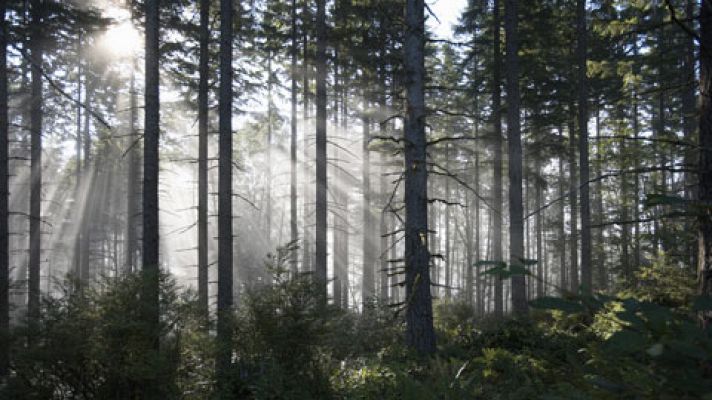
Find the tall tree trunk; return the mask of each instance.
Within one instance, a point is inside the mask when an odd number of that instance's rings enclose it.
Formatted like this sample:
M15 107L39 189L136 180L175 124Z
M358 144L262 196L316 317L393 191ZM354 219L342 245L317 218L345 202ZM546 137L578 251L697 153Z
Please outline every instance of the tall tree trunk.
M369 142L370 138L370 119L368 115L368 102L364 99L364 107L362 119L363 132L362 143L362 183L363 199L362 206L363 212L362 253L363 266L362 277L362 300L365 312L367 304L371 301L375 291L375 285L374 266L375 260L373 246L373 232L374 223L371 210L370 160ZM364 90L364 98L366 97L366 90Z
M685 49L683 61L683 84L684 86L682 98L683 126L683 136L685 141L691 144L696 143L695 133L696 127L696 109L695 88L694 84L696 79L695 44L694 38L690 35L686 35L684 43ZM684 188L685 198L691 200L696 198L695 191L695 172L687 171L684 176ZM693 168L695 161L696 151L694 146L690 145L685 147L684 154L684 168ZM687 247L691 267L697 265L697 252L695 248L695 241L689 240ZM686 0L686 17L689 21L693 21L695 17L695 0ZM685 225L685 232L693 232L692 223L688 221Z
M152 351L158 351L160 334L159 327L159 198L158 194L159 178L159 124L160 120L159 83L159 0L148 0L144 2L145 22L145 77L144 102L145 106L144 119L143 202L143 231L142 312L142 318L149 336L148 340L151 344ZM147 379L142 388L142 397L149 398L156 396L157 384L155 377Z
M506 48L507 94L507 122L509 181L510 186L509 195L509 203L510 225L509 231L510 249L510 265L521 265L524 257L523 225L522 186L522 153L520 123L519 59L518 54L519 45L518 32L518 0L506 0L505 13ZM513 313L517 315L527 315L528 308L526 298L525 276L519 274L513 276L511 280L512 300Z
M493 261L503 261L502 232L503 212L502 205L503 201L502 178L503 161L502 146L502 117L501 94L501 51L500 47L501 39L500 0L493 0L493 77L492 82L494 131L493 149L494 157L493 186L494 190L493 197L493 256ZM494 276L494 313L496 317L503 317L503 283L500 276Z
M297 109L297 57L298 49L296 0L291 0L291 63L290 67L291 81L291 92L290 105L291 109L290 124L290 240L294 245L298 239L297 214ZM298 259L297 250L293 250L290 255L290 270L293 276L297 275L298 269L297 265Z
M81 194L82 161L81 157L82 147L82 130L81 132L82 110L81 104L82 98L82 57L80 56L82 47L82 33L80 32L77 39L77 53L78 57L77 66L77 97L78 103L76 107L76 135L75 146L76 157L74 198L75 218L76 233L74 238L73 271L75 278L80 278L81 264L80 260L81 248L81 241L80 237L81 231L81 209L79 201Z
M607 290L608 283L607 274L605 267L605 256L604 229L602 225L604 220L603 197L603 187L602 180L598 179L596 183L597 201L596 207L597 221L598 228L597 229L597 256L598 288L603 291ZM603 165L603 145L601 141L600 113L597 107L596 116L596 175L601 177Z
M31 70L31 94L30 117L31 153L31 181L29 222L30 230L29 254L28 309L28 314L31 324L36 323L40 315L40 274L41 252L41 222L42 152L43 89L42 78L43 48L42 22L44 5L42 0L31 0L31 17L32 23L30 47L30 52L33 62Z
M317 16L316 20L317 28L316 81L316 186L315 265L315 277L324 302L326 301L327 289L327 177L327 146L326 125L327 113L326 108L327 104L326 81L327 77L326 62L326 21L325 0L317 0Z
M452 280L451 269L453 264L451 258L452 253L451 250L450 211L450 207L445 207L445 260L445 266L444 264L445 271L445 295L448 300L452 297ZM450 179L446 179L445 184L445 201L449 203L451 194L450 183ZM449 172L450 170L450 143L446 142L445 146L446 160L446 167Z
M232 112L233 92L232 88L233 74L232 68L233 14L232 0L220 0L220 46L219 63L220 80L219 95L219 152L218 213L218 287L217 310L217 341L218 348L216 364L218 384L218 390L223 392L227 389L229 377L228 373L231 363L232 350L231 317L233 302L233 230L232 189Z
M272 202L272 153L273 119L273 101L272 97L273 85L272 77L273 73L272 60L273 56L270 48L267 58L267 101L268 103L267 118L266 157L266 166L265 166L267 178L265 184L265 210L265 224L266 240L270 248L272 245L272 221L273 217Z
M433 325L432 301L430 287L427 216L428 212L427 185L427 171L425 121L426 117L424 92L425 74L424 56L425 44L425 29L424 0L406 0L406 32L404 44L404 58L406 93L406 107L407 111L404 126L405 182L404 186L405 216L405 280L407 305L406 312L406 344L421 354L435 353L436 341Z
M209 80L210 0L200 0L199 55L198 109L198 298L200 315L207 322L209 315L208 254L208 146L209 114L208 110Z
M7 8L7 0L0 0L0 50L0 379L7 376L9 364L9 287L10 269L9 246L9 210L8 206L9 198L9 152L8 93L7 64L8 27L6 18Z
M566 251L565 213L565 187L564 164L564 154L563 153L558 157L559 189L559 193L562 199L560 203L559 212L559 245L558 247L560 252L559 289L562 293L567 290L567 284ZM560 126L559 131L559 140L562 144L564 139L563 130Z
M578 196L579 192L577 175L575 122L573 104L570 107L571 118L569 122L569 171L570 227L571 232L570 241L570 254L569 289L574 293L578 293L579 289L578 254Z
M541 163L541 159L537 157L535 166L537 177L534 184L535 186L535 209L537 210L536 221L536 257L537 261L536 272L537 279L536 288L537 297L540 298L544 296L546 278L544 273L545 263L543 259L544 255L542 250L543 246L543 223L545 219L544 214L544 210L541 209L542 205L543 190L541 182L541 176L542 172Z
M311 22L309 6L310 2L304 1L303 8L302 24L304 27L303 38L303 63L302 67L303 89L303 162L306 170L307 161L310 159L308 148L309 148L309 124L308 124L310 104L310 73L308 35L307 28ZM312 258L311 237L309 226L310 222L309 214L311 213L310 204L311 195L308 190L310 181L309 176L305 175L303 182L302 193L303 216L302 271L312 271Z
M588 123L588 94L587 61L588 36L586 22L586 0L577 0L577 21L578 39L577 43L578 79L578 110L580 177L581 225L581 283L583 295L588 295L592 294L592 270L591 225L589 181L590 177L589 168Z
M137 203L138 183L138 173L137 168L140 161L137 142L138 138L137 128L138 124L138 113L137 94L135 78L135 72L132 72L130 85L129 118L129 128L127 170L127 191L126 189L127 208L126 227L124 255L124 272L129 273L133 272L136 265L136 257L137 237L136 218L138 215ZM134 67L136 67L135 58L134 60Z
M712 99L709 95L712 91L712 0L702 0L699 19L700 23L700 94L699 102L700 106L699 139L700 152L699 165L699 180L698 195L699 201L708 204L712 201ZM700 293L705 296L712 296L712 213L708 207L699 214L699 231L698 236L699 244L698 269L700 289ZM709 312L702 317L703 326L708 327L712 318Z
M380 281L380 290L379 299L385 304L387 304L389 300L389 293L388 288L389 284L388 279L388 258L387 254L388 248L388 243L387 236L389 229L387 215L385 212L380 212L380 249L379 253L380 265L379 271ZM387 192L388 185L386 181L386 158L384 153L380 151L379 156L380 166L379 197L383 198ZM382 122L381 126L381 130L384 135L388 134L385 128L386 124ZM385 108L386 106L384 101L383 107Z

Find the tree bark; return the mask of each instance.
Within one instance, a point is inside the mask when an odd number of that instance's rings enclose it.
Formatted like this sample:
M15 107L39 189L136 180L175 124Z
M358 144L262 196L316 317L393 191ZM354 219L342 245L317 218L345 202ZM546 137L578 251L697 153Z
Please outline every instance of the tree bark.
M298 49L296 0L291 0L291 63L290 67L291 81L291 92L290 105L291 109L290 130L290 242L295 245L298 239L297 214L297 57ZM298 269L298 254L295 248L290 255L290 269L292 276L296 276Z
M316 79L316 192L315 259L315 277L322 297L322 301L326 302L327 290L327 155L327 146L326 125L327 113L326 108L327 104L326 83L327 76L326 65L326 21L325 0L317 0L317 16L316 20L317 28Z
M6 18L7 8L7 0L0 0L0 50L0 378L6 377L8 373L10 348L9 331L9 287L10 269L9 246L9 209L8 205L9 199L9 152L8 93L7 64L8 27Z
M700 57L699 136L700 155L699 162L699 178L698 197L699 201L705 204L712 202L712 70L712 0L702 0L699 19L700 25ZM700 294L704 296L712 296L712 214L709 207L705 207L703 212L699 213L699 226L698 241L699 245L698 268ZM706 312L702 317L702 325L708 329L712 316Z
M581 283L583 295L592 295L592 271L591 224L589 180L590 179L589 166L588 125L588 95L587 58L588 38L586 19L586 0L577 0L577 21L578 39L577 43L578 79L578 109L580 174L579 178L580 186L581 216Z
M233 92L232 88L233 74L232 68L233 14L232 0L220 0L220 41L219 68L220 76L219 99L219 145L218 200L218 287L217 310L217 340L218 350L216 362L216 373L218 381L218 390L222 392L227 390L232 352L231 317L233 302L233 244L232 175L232 112Z
M509 192L510 236L510 265L521 265L524 257L523 228L522 181L522 153L520 123L519 59L518 52L519 47L518 30L518 0L506 0L505 12L506 50L507 92L507 123L509 180L510 188ZM513 275L511 280L512 290L512 308L515 315L526 315L528 311L526 295L525 275Z
M209 316L208 251L208 145L209 113L208 109L209 79L210 0L200 0L199 54L198 110L198 250L198 299L200 314L207 323Z
M503 167L502 140L502 117L501 94L501 74L500 70L501 64L501 39L500 0L493 0L493 80L492 78L494 132L493 149L494 157L493 186L494 190L493 197L493 237L492 241L493 249L493 260L499 262L504 260L503 255L502 236L503 208L502 171ZM494 276L494 313L496 317L503 317L503 283L500 276Z
M570 286L569 288L572 293L578 293L580 284L579 280L578 265L578 198L579 192L577 175L576 148L576 139L573 103L570 107L571 118L569 122L569 181L570 219L570 229L571 233L570 238L570 268L568 277Z
M42 157L43 87L42 80L43 44L42 24L44 4L42 0L31 0L31 19L32 23L30 45L30 54L33 61L31 71L30 127L31 143L31 177L29 227L30 238L29 247L29 260L28 267L29 271L28 290L28 314L31 325L36 323L40 316L40 274L41 252L41 220Z
M405 208L405 246L406 326L406 344L421 354L433 354L436 349L436 340L433 325L432 301L430 287L427 216L428 212L425 119L426 119L424 91L425 75L424 55L425 45L425 31L424 0L406 0L406 32L404 44L404 60L406 87L406 116L404 124L405 154L405 180L404 184Z
M367 304L372 300L375 293L375 277L374 272L375 256L374 258L373 239L374 223L371 211L370 157L369 145L370 135L370 119L368 116L368 103L364 98L364 107L362 119L363 134L362 141L362 187L363 195L362 200L363 220L362 243L362 258L363 262L362 279L362 301L365 312ZM366 96L365 89L364 91L364 97Z

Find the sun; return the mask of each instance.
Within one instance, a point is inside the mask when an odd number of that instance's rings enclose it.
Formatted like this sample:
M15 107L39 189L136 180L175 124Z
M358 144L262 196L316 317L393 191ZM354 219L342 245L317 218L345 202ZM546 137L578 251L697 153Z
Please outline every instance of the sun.
M124 9L114 8L110 8L105 11L105 15L115 21L102 35L99 42L99 45L103 53L110 57L122 59L128 58L136 54L142 47L142 38L138 31L131 21L129 12Z

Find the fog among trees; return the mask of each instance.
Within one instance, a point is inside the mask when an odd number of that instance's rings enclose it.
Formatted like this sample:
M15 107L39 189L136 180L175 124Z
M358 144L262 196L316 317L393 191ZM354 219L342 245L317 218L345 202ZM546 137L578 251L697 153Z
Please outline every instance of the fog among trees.
M434 2L422 0L0 0L0 399L703 399L712 393L712 0L479 0Z

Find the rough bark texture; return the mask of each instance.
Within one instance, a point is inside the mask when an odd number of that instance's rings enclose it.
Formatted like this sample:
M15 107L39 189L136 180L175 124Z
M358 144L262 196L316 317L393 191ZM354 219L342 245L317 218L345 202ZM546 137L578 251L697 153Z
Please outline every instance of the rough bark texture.
M700 154L699 163L699 191L698 195L699 201L705 204L712 202L712 97L712 47L712 0L702 0L700 12L700 97L699 102L700 106L699 137ZM701 295L712 296L712 213L707 206L699 216L699 232L698 236L699 246L698 267L700 290ZM708 312L703 318L703 325L708 328L712 317Z
M426 117L424 95L425 72L424 61L425 33L424 0L406 0L406 31L404 47L404 58L406 93L406 116L404 125L405 153L405 181L404 185L405 217L405 246L406 330L406 344L421 354L433 354L436 349L436 340L433 325L432 301L430 287L428 240L428 222L427 175L425 121Z
M502 188L502 169L503 165L502 142L502 117L501 94L501 50L500 46L501 40L501 33L500 4L499 0L494 0L493 11L493 81L492 79L494 133L493 148L494 157L493 174L493 241L493 261L503 261L502 208L503 201ZM496 275L494 285L494 315L500 318L503 314L503 283L501 277Z
M220 0L220 44L219 65L220 77L219 100L219 151L218 204L218 287L217 310L217 342L218 348L216 364L219 391L226 390L228 378L227 374L231 364L232 347L231 342L231 324L230 319L233 303L233 253L232 170L232 83L233 73L232 69L233 11L232 0Z
M9 194L9 152L8 148L9 142L8 104L7 57L7 35L8 31L6 19L7 0L0 0L0 48L0 378L7 376L9 363L9 274L10 270L9 261L9 212L8 208Z
M209 18L210 0L200 0L199 55L198 111L198 217L198 300L201 315L207 320L209 315L208 284L208 100L209 68Z
M522 193L522 148L521 141L519 84L518 29L518 0L507 0L505 8L506 54L507 88L507 122L509 181L510 186L509 197L510 227L509 231L510 241L510 265L521 265L524 257L523 218ZM511 280L513 313L517 315L525 315L527 311L525 275L514 275Z
M32 25L30 45L30 54L33 61L31 69L30 131L31 141L31 178L29 224L29 260L28 267L29 271L28 288L28 315L31 323L36 322L40 315L40 274L41 252L41 218L42 156L42 122L43 117L42 68L43 57L42 34L42 17L44 4L42 0L31 0L31 13Z
M327 103L326 90L326 25L325 0L317 0L317 42L316 65L316 174L316 207L315 214L316 218L315 233L315 278L325 302L327 288L327 170L326 107Z
M587 47L586 0L577 0L577 22L578 38L577 45L578 79L578 111L580 176L581 226L581 287L583 294L588 295L592 294L592 280L591 220L589 180L588 114L587 52Z

